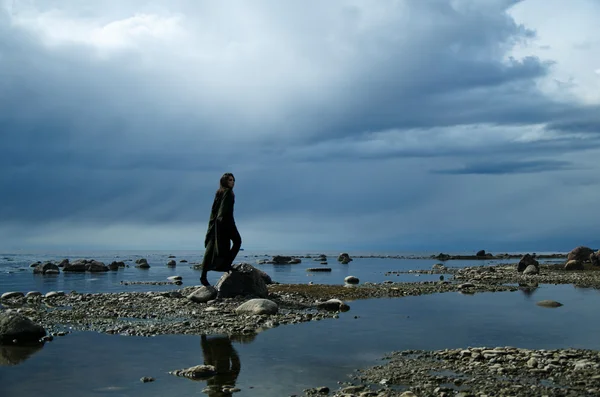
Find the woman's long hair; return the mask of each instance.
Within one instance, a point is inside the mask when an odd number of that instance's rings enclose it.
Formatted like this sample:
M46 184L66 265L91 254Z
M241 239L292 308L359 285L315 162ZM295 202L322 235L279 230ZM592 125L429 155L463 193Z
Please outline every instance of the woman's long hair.
M229 189L228 180L230 177L234 179L235 182L235 176L231 173L224 173L220 179L219 188L216 192L217 196L222 194L226 191L225 190Z

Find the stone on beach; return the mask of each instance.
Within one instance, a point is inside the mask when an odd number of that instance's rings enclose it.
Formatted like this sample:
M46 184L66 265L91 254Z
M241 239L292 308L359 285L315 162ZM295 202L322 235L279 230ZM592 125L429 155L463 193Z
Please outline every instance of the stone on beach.
M584 267L582 262L578 260L574 259L567 261L564 267L565 270L569 271L584 270Z
M217 289L212 286L201 286L187 297L190 301L198 303L205 303L216 298L218 292Z
M0 299L4 300L7 299L11 299L24 297L24 296L23 292L15 291L10 291L12 292L7 292L3 293L0 297Z
M523 272L524 275L534 275L539 274L539 268L533 265L529 265Z
M332 311L340 311L342 312L347 311L350 309L349 305L338 299L329 299L328 301L322 302L317 303L316 306L319 310L320 309Z
M38 343L40 339L46 335L45 329L41 326L35 323L28 318L22 315L14 313L0 313L0 344L14 344L18 345Z
M274 302L270 300L266 299L252 299L245 302L235 309L236 313L241 314L253 314L257 315L268 314L276 314L278 311L278 305Z
M50 298L63 296L66 294L62 291L50 291L43 296L46 298Z

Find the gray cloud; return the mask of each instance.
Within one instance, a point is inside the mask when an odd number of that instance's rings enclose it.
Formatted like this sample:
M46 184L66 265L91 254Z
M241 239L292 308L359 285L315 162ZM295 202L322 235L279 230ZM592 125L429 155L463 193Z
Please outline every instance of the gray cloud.
M489 163L478 163L468 164L459 168L436 170L432 172L442 174L460 175L467 174L497 175L527 173L538 173L570 169L573 164L567 161L551 160L529 160L527 161L509 161Z
M531 182L521 179L533 173L540 177L547 171L570 173L596 170L581 158L562 158L587 152L590 157L599 147L597 106L556 100L538 89L538 82L550 73L556 61L533 56L509 59L513 44L534 39L536 32L515 22L506 11L517 1L451 2L305 2L297 4L263 1L250 6L181 0L166 6L152 1L89 3L35 2L37 9L12 9L0 15L0 187L0 220L18 229L65 221L71 227L132 225L159 230L166 225L197 225L202 230L219 176L230 169L238 178L238 218L252 227L255 238L285 239L285 233L269 234L279 222L297 231L293 238L311 244L318 238L348 232L335 238L383 245L401 241L417 247L431 231L431 221L448 229L435 239L451 242L458 228L465 227L464 240L481 233L476 223L461 223L448 214L463 213L475 208L485 214L493 210L482 204L448 206L439 201L461 202L462 196L442 197L438 192L456 188L464 174L474 177L496 174L514 178L514 190ZM528 210L498 203L500 209L518 215ZM51 19L60 14L38 14L61 6L65 21ZM386 217L393 213L395 223L377 227ZM63 36L57 27L74 29ZM521 202L530 202L532 195L520 197Z

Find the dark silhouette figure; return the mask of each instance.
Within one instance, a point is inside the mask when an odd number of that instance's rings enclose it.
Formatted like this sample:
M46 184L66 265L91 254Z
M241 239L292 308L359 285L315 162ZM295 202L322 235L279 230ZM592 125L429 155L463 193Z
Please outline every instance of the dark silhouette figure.
M205 238L205 252L202 264L202 272L200 280L203 285L208 286L210 285L207 279L207 272L210 270L228 272L232 270L232 264L240 250L242 241L234 219L234 212L235 196L233 190L235 183L235 177L230 173L225 173L220 180L220 187L216 192L211 211L207 232Z
M240 359L228 336L212 336L201 335L201 344L205 365L211 365L215 367L216 375L207 380L208 392L209 397L221 397L230 396L233 394L223 390L224 386L234 387L241 368Z

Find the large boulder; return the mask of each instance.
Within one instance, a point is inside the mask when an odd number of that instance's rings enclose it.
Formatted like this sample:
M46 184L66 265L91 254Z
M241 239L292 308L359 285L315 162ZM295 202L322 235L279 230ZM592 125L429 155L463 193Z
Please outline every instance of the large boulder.
M28 318L16 313L0 313L0 344L10 344L23 345L39 343L40 339L46 335L45 329L41 326L35 323Z
M33 269L33 273L36 274L59 274L60 272L59 268L56 264L49 262L43 264L39 264Z
M351 260L352 262L352 257L351 259L348 253L341 253L338 257L338 262L340 262L343 264L348 264Z
M518 264L517 269L517 271L521 273L525 271L526 270L528 266L534 266L539 269L539 263L533 256L529 254L525 254L521 259Z
M135 261L136 265L135 267L139 268L146 269L150 268L150 266L145 258L140 258Z
M589 260L590 256L594 252L591 248L583 246L580 246L575 248L568 254L567 261L574 260L581 262L585 262Z
M239 295L244 296L250 295L260 298L266 298L268 295L268 290L266 284L260 271L248 263L242 263L238 264L233 264L231 273L225 273L219 280L215 287L218 291L218 296L222 298L234 297Z

